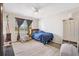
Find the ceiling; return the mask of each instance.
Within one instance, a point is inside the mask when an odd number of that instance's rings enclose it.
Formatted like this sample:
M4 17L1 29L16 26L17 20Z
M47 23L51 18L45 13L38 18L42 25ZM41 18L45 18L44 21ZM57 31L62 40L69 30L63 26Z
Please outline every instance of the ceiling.
M50 9L53 10L52 13L59 12L63 10L68 10L79 7L79 4L77 3L4 3L5 12L6 11L22 14L27 15L32 14L34 10L33 11L33 7L39 7L40 10L45 10ZM47 13L45 11L43 12ZM50 12L50 11L49 10L49 12Z

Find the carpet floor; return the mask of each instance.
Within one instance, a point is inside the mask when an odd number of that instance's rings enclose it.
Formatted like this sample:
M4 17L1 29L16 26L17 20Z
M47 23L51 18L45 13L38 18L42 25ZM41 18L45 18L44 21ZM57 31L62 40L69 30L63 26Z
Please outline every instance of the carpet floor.
M18 42L12 43L14 52L15 54L15 56L59 56L60 54L60 48L57 48L60 46L56 47L55 48L55 44L53 47L52 43L48 44L49 45L45 45L39 42L34 40L29 40L31 41L25 42L24 43Z

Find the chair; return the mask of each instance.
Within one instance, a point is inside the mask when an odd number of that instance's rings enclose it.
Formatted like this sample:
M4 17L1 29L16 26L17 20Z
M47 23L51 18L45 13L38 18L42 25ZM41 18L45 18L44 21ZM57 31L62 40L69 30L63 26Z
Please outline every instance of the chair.
M78 51L76 47L71 44L65 43L66 44L62 44L60 50L60 55L63 56L78 56Z

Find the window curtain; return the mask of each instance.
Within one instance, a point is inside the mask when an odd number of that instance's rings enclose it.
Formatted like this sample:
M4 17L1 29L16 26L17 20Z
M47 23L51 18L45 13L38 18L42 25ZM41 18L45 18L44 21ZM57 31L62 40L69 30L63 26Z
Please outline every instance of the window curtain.
M25 19L16 18L16 21L18 26L18 30L17 41L19 41L20 37L20 27L23 23Z
M28 27L31 25L32 21L33 20L26 20L27 22Z
M28 36L29 34L29 28L32 22L32 20L25 19L17 18L16 17L16 21L18 26L18 30L17 41L19 41L20 37L20 28L21 26L24 22L25 20L27 23L28 34L27 32Z
M17 18L16 19L19 29L20 27L23 23L25 19L21 19Z
M27 21L28 31L28 36L30 32L29 33L29 28L32 23L32 20L25 20Z

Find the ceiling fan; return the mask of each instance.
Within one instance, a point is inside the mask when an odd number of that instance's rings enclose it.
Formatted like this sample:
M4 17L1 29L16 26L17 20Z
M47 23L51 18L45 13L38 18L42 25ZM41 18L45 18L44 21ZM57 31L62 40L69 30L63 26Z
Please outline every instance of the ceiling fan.
M34 8L34 12L39 12L39 8L37 7L32 7Z
M37 4L32 7L34 13L38 13L39 12L41 7L39 7L41 6Z
M32 7L34 13L39 13L41 11L39 10L48 6L48 4L44 4L36 3L37 4L33 4Z

